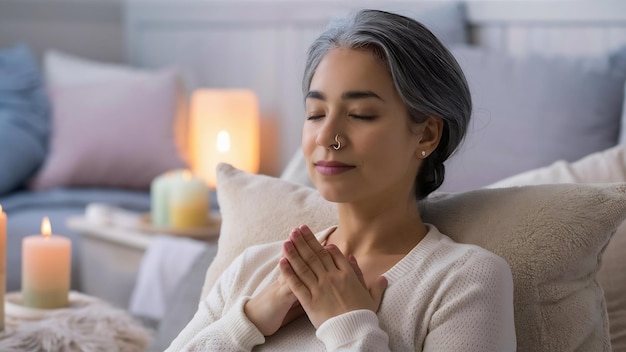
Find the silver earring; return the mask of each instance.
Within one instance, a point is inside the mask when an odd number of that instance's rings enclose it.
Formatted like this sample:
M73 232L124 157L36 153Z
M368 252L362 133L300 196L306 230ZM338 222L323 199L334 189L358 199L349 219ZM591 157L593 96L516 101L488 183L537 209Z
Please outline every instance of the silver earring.
M421 156L424 157L426 157L426 151L424 150L421 151Z
M337 133L334 139L334 140L336 143L332 145L330 146L332 146L334 150L339 150L341 148L341 144L338 138L339 136L339 134Z

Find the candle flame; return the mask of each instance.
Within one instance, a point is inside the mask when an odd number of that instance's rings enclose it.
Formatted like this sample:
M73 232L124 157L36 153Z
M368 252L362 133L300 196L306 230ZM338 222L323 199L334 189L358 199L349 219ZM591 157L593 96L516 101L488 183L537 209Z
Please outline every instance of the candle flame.
M228 152L229 151L231 147L230 136L228 132L224 130L223 130L218 133L217 137L216 146L218 151L222 153Z
M50 221L48 217L44 217L42 221L41 228L41 232L43 236L47 238L48 237L51 235L51 226Z
M191 172L188 170L184 170L183 173L183 179L186 180L190 180L192 176Z

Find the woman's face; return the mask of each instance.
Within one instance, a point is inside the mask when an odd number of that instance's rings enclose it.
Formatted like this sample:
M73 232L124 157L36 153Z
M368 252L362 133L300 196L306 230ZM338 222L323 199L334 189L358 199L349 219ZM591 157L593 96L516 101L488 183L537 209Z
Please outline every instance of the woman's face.
M420 144L423 133L423 124L415 124L409 119L407 109L395 88L390 74L384 64L373 55L371 51L336 48L329 51L321 61L312 78L309 91L306 98L306 120L303 127L302 149L307 160L309 175L319 191L326 199L335 202L384 201L385 197L413 197L413 185L420 163ZM332 148L336 134L339 134L340 150Z

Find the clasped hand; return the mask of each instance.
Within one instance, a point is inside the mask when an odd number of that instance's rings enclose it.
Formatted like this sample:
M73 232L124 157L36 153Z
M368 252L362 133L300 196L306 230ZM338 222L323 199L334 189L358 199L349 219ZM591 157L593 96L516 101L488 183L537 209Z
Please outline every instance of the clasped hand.
M279 278L246 303L244 310L247 316L265 336L273 335L277 330L302 314L306 314L316 329L328 319L354 310L367 309L377 312L388 282L383 276L379 277L369 290L366 286L361 271L354 256L346 258L336 245L322 246L308 227L304 225L292 230L287 241L283 242L283 256L279 262L281 274Z

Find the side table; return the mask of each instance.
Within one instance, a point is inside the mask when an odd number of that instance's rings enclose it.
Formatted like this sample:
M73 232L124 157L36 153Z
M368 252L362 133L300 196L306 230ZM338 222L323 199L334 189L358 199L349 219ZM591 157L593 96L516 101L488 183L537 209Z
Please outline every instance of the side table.
M21 292L8 293L5 298L5 330L0 332L0 351L59 351L74 352L90 350L107 351L146 351L150 343L152 332L147 329L123 310L115 307L97 298L72 291L69 295L70 304L67 308L55 309L38 309L21 306Z
M81 262L80 273L82 286L81 291L89 295L100 298L120 308L127 309L130 298L133 291L144 252L150 245L156 234L141 230L97 223L88 219L84 216L69 217L67 224L68 228L78 233L80 240L78 248ZM209 233L202 240L216 246L219 233L219 225Z

